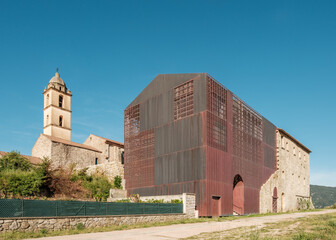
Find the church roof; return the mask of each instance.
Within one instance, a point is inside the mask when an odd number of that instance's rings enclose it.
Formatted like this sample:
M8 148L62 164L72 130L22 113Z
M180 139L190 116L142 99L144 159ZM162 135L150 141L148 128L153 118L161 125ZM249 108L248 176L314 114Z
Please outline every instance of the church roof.
M74 142L59 138L56 137L43 134L41 134L51 140L53 142L61 143L67 145L72 146L89 150L101 153L102 152L97 149L88 145L86 145Z
M42 159L39 159L41 158L26 155L19 154L24 157L31 163L35 165L37 164L41 164L42 163ZM9 153L7 152L6 152L0 151L0 157L4 156L5 155Z
M66 86L64 81L60 78L60 76L59 72L56 72L55 75L56 76L54 76L50 79L49 83L57 83L61 85Z
M105 143L110 145L122 147L123 149L124 145L124 144L120 142L118 142L113 140L98 136L97 135L91 134L92 135L102 139L105 140Z

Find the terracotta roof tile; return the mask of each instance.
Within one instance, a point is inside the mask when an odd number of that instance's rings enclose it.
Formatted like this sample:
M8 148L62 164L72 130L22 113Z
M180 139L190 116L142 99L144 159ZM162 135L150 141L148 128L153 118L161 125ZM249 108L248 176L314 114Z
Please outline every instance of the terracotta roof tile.
M42 159L39 159L41 158L26 155L22 155L22 154L20 155L28 159L29 162L36 165L36 164L40 164L42 163ZM0 157L1 157L5 155L9 153L7 152L6 152L0 151Z
M105 140L107 144L113 145L117 145L123 147L124 147L124 144L120 142L119 142L109 139L99 136L92 134L90 135L92 135L100 138Z
M81 144L74 142L59 138L56 137L43 134L41 134L51 140L53 142L61 143L67 145L76 147L86 149L93 151L95 151L100 153L102 152L97 149L88 145Z

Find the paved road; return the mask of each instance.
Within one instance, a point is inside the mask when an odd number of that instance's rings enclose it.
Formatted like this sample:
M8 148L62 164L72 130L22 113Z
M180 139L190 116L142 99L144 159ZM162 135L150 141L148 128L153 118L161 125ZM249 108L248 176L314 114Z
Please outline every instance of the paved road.
M231 221L215 222L194 223L188 224L182 224L166 226L127 230L107 232L62 236L55 237L39 238L45 240L108 240L112 239L125 240L140 240L144 239L148 240L177 239L184 238L200 234L200 233L207 232L221 231L239 227L260 226L266 223L295 219L312 215L317 215L336 212L336 210L322 210L324 211L311 212L307 212L286 214L258 217L244 218Z

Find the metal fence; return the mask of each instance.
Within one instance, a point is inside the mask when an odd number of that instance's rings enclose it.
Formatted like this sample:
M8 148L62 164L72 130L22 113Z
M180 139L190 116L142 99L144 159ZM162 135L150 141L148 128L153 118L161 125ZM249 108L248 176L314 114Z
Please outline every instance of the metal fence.
M183 213L183 204L165 203L135 203L113 202L94 202L72 201L57 201L35 200L7 199L0 199L0 218L19 217L45 217L68 216L89 216L112 215L133 215L156 214Z

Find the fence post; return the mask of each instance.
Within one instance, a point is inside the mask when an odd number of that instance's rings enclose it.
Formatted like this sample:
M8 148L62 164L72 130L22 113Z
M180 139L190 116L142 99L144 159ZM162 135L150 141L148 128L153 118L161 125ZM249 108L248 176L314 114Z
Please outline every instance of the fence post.
M24 199L21 199L22 203L21 202L22 212L22 217L24 217Z

